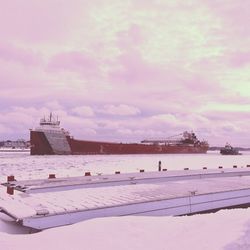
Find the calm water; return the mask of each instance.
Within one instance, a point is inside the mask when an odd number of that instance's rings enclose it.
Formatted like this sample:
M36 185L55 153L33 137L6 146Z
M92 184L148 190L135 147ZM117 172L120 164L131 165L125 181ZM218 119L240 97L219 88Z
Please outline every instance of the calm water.
M6 180L6 176L13 175L19 180L26 179L47 178L49 174L54 173L57 177L78 176L82 175L89 170L94 175L99 173L108 174L116 172L114 171L129 172L138 172L140 168L149 171L156 171L158 167L158 162L162 161L162 168L166 168L169 170L174 170L186 168L195 169L201 169L204 167L211 169L221 166L225 168L232 168L234 164L240 167L244 167L248 164L250 164L250 152L245 152L241 155L231 156L222 156L216 151L212 151L205 154L179 154L157 155L92 155L70 156L30 156L29 153L0 153L0 181L2 182Z

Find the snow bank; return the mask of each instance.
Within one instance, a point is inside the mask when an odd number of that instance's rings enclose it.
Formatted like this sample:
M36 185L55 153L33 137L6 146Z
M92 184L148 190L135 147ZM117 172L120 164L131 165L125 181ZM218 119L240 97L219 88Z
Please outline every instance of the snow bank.
M176 250L180 249L205 250L219 250L223 249L230 250L247 249L250 234L250 209L235 209L233 210L225 210L212 214L177 217L136 217L132 216L126 217L99 218L82 222L74 225L50 229L34 234L26 234L20 235L8 234L6 230L1 230L3 226L3 222L0 223L0 242L1 249L10 250L17 249L34 250L51 250L59 249L62 250L78 250L82 249L95 250L116 249L123 250L134 249L138 250L157 249L161 250L170 249Z

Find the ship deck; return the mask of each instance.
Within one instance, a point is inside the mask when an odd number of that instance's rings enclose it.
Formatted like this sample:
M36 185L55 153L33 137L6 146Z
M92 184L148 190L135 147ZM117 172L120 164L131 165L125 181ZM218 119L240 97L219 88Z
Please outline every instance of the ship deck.
M197 213L205 211L240 205L248 205L250 202L250 171L247 167L241 169L199 170L193 171L187 170L179 171L151 172L95 176L90 176L67 178L40 180L16 181L3 184L8 187L15 187L14 195L7 194L4 185L0 189L0 210L21 225L37 229L43 229L70 224L89 219L98 217L117 216L140 215L145 216L180 215Z

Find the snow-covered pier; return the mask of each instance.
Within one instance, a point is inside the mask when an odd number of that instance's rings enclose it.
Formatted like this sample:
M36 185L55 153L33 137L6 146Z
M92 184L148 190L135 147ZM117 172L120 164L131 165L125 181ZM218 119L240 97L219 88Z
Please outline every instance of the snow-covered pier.
M104 175L64 178L55 178L44 180L13 181L3 184L9 188L12 187L16 189L13 195L7 194L4 185L0 189L0 211L10 217L18 223L24 226L37 229L43 229L70 224L89 219L99 217L115 216L138 215L162 216L163 215L185 215L235 206L247 206L250 202L250 171L247 167L237 169L199 170L193 171L189 170L177 171L145 172L109 175Z
M184 180L211 178L233 177L242 176L250 176L250 168L241 168L223 169L221 166L217 169L189 170L189 169L181 171L181 170L164 171L150 172L145 172L142 170L138 173L125 173L121 174L118 170L116 174L102 175L101 173L92 176L90 172L85 173L85 175L81 176L61 178L56 178L55 174L50 174L48 179L25 180L21 181L15 180L15 177L13 176L8 177L8 181L1 184L3 185L16 190L27 193L35 193L61 191L83 188L90 188L110 186L128 185L135 184L148 184L164 182Z

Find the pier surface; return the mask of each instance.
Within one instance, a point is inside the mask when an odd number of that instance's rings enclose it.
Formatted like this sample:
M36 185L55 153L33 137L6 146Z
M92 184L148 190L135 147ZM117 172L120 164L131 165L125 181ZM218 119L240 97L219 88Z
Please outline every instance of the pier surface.
M0 191L0 211L22 225L33 228L42 229L70 224L97 217L116 216L139 215L145 216L182 215L195 213L240 205L247 206L250 202L250 171L247 167L237 169L195 170L148 172L106 175L89 176L62 178L56 178L43 180L11 181L2 184ZM4 186L15 189L14 194L12 195L7 194Z
M7 182L1 185L13 187L16 190L21 191L27 193L38 193L43 192L62 191L83 188L90 188L110 186L114 186L136 184L145 184L183 180L215 178L250 176L250 168L233 168L231 169L217 169L189 170L177 170L165 171L149 172L129 173L106 175L100 174L92 176L90 175L86 176L82 176L61 178L50 178L46 179L26 180L20 181L16 180Z

